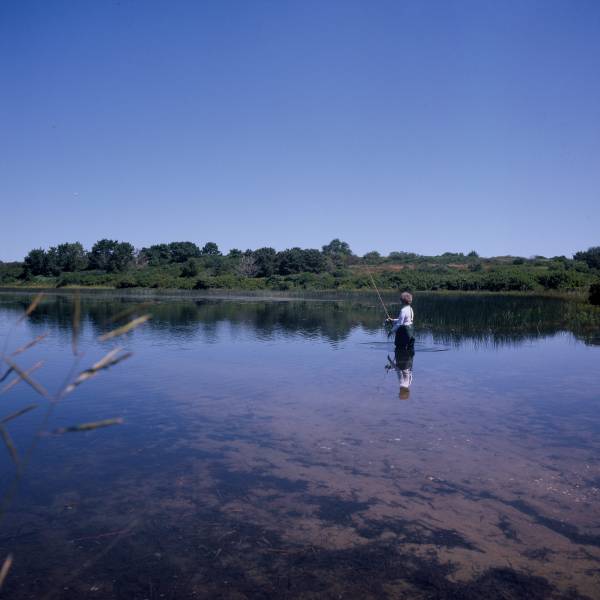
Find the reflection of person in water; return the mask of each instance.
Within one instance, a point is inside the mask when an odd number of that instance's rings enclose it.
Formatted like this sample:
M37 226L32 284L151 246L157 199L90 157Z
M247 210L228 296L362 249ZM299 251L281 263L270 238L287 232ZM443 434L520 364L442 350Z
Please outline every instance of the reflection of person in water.
M389 370L393 368L397 374L400 386L399 397L402 400L408 400L410 395L410 389L413 379L413 366L414 348L402 349L397 347L395 353L394 361L388 354L388 363L385 368Z
M398 318L394 319L388 317L387 322L394 324L393 325L388 337L395 333L395 345L397 349L414 349L415 340L413 324L414 318L414 312L411 305L413 300L412 295L408 292L402 292L401 297L402 306Z

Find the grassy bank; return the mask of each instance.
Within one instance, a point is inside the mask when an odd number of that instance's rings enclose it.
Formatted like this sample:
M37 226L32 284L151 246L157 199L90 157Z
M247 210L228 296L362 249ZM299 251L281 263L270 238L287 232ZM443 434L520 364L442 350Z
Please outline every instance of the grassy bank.
M304 272L286 275L272 275L268 277L248 277L233 273L216 274L207 268L190 275L179 265L169 265L161 267L144 267L116 273L94 271L68 272L55 276L5 276L0 279L0 287L51 288L89 287L112 289L124 289L133 288L189 290L282 291L306 290L313 291L358 291L372 289L372 278L381 290L488 292L574 292L585 293L591 284L600 279L596 273L581 273L573 271L534 268L502 267L498 266L477 273L449 267L435 270L419 269L403 269L389 270L381 267L373 269L359 266L332 273L316 273Z
M327 289L315 289L299 287L282 290L265 287L252 289L242 288L219 288L197 289L157 287L122 287L106 285L82 285L50 286L41 282L37 282L33 285L26 283L15 285L0 285L0 293L19 293L72 294L109 295L119 297L141 296L148 297L164 297L173 296L187 298L226 298L233 297L264 298L268 297L308 299L345 299L378 298L372 285L364 288L350 289L335 288ZM413 293L438 296L457 297L466 296L489 297L501 296L555 298L585 303L587 302L587 288L572 290L548 290L542 289L525 291L453 290L442 289L432 290L413 290ZM399 302L399 295L405 288L382 288L378 286L378 290L386 302Z

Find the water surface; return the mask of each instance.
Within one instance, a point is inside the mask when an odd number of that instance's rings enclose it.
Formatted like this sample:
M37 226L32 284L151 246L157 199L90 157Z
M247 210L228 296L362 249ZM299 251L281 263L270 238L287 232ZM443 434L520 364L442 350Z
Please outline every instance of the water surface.
M16 558L4 591L6 598L552 598L600 598L600 348L590 343L595 337L564 326L565 302L530 298L472 298L421 296L415 304L419 335L414 356L396 356L381 327L381 310L373 303L278 301L161 300L138 310L152 312L152 321L117 341L100 343L97 337L115 326L109 318L137 303L132 299L86 298L82 305L81 356L73 368L71 297L50 296L16 328L11 327L32 298L0 294L0 331L12 349L47 331L46 340L15 358L24 369L46 360L34 376L51 391L61 386L69 372L85 369L119 343L135 353L132 358L86 382L57 405L44 431L119 416L125 424L90 432L42 436L0 527L0 551ZM36 401L40 407L6 425L19 451L23 452L44 415L45 404L23 381L1 397L3 415ZM16 468L5 451L1 457L2 489L8 489Z

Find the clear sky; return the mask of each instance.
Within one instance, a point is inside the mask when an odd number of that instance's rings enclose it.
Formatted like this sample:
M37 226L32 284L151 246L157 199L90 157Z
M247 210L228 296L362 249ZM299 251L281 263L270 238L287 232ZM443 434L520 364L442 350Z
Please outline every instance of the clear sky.
M266 0L163 1L139 0L2 0L0 8L0 260L21 259L29 249L78 240L88 247L102 237L129 241L137 247L176 240L216 241L221 248L318 247L339 236L356 252L405 250L428 254L476 249L481 255L565 255L600 243L600 2L593 0L536 1Z

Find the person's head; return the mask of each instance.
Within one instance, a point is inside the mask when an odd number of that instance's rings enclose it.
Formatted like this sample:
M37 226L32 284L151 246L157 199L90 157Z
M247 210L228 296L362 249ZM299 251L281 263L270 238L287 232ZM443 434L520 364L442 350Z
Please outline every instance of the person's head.
M402 304L407 305L411 305L412 303L413 297L411 293L405 291L405 292L402 293L400 297Z
M410 396L410 389L406 387L400 387L399 395L399 399L402 400L408 400Z

